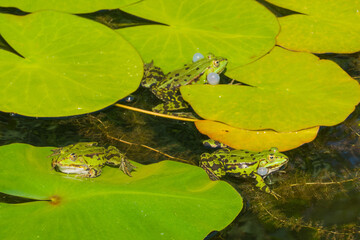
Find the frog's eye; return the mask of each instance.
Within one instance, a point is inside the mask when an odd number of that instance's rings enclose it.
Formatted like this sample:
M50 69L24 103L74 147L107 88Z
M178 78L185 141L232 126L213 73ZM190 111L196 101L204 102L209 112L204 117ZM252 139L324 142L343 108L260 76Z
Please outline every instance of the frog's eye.
M76 154L75 153L71 153L69 157L69 158L71 161L75 161L76 159Z
M214 67L218 67L220 63L217 59L215 62L214 60Z
M269 154L268 156L268 160L273 161L275 157L274 154Z

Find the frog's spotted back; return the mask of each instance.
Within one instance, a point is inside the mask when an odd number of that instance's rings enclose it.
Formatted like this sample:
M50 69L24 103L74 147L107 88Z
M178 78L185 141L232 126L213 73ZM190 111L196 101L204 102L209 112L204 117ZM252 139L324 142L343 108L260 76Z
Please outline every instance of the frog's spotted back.
M116 147L112 146L106 148L97 146L97 142L82 142L53 150L54 153L50 155L52 158L52 165L53 169L57 170L64 173L71 174L76 174L83 177L96 177L100 176L102 171L102 167L106 165L116 166L126 174L130 176L131 171L136 168L127 160L124 154L120 153Z
M256 152L244 150L230 150L229 148L225 148L216 151L212 154L206 153L202 154L201 157L200 166L205 169L211 179L213 180L215 175L218 179L226 175L230 175L236 177L253 177L257 182L257 187L264 191L272 194L276 197L278 196L272 191L265 183L263 179L264 178L273 172L277 171L288 162L288 157L285 155L279 152L277 148L273 148L260 152Z

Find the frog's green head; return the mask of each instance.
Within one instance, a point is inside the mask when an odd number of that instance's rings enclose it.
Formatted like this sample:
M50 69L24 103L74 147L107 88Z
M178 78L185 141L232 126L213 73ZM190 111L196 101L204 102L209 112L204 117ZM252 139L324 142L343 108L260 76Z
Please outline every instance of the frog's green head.
M264 151L264 155L259 164L258 173L263 176L267 176L269 174L278 170L288 162L289 158L285 155L279 152L279 151L275 146L268 151ZM259 171L264 171L260 174Z
M214 72L218 74L221 74L223 72L227 65L228 61L227 59L222 57L217 56L213 55L215 54L209 53L207 54L207 58L211 60L210 65L211 71L209 72Z
M53 161L57 163L57 164L66 165L70 165L74 166L83 165L84 163L85 162L81 161L81 158L78 158L77 154L73 152L66 151L62 151L58 156L53 157Z

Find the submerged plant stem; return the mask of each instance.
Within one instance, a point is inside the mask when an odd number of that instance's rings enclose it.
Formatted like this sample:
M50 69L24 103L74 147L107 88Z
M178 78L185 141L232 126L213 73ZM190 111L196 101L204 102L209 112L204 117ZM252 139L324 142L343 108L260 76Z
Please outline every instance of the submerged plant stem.
M301 228L307 228L315 231L319 234L323 235L324 234L335 236L348 236L350 240L351 239L354 239L352 238L354 234L359 234L360 232L360 231L342 232L334 231L326 229L325 230L323 226L313 226L311 222L307 223L301 221L303 220L299 220L298 226ZM289 226L289 222L290 224L292 222L288 220L290 219L283 219L280 217L278 217L275 215L260 202L259 204L261 207L266 213L271 218L279 222L285 226Z
M355 181L360 179L360 177L355 177L353 178L340 181L324 182L308 182L302 183L290 184L290 187L298 186L309 185L326 185L337 184L341 184L343 183Z
M143 144L140 144L134 143L124 140L117 138L108 134L108 132L104 131L105 134L107 138L130 145L135 145L143 147L155 152L156 152L165 156L172 159L182 162L186 163L190 163L191 162L180 158L174 157L158 150L151 147L147 146ZM92 118L93 118L97 121L102 125L102 127L106 128L105 124L99 119L91 115L88 116ZM190 164L194 165L193 163Z
M181 117L169 115L167 114L163 114L150 111L137 108L128 106L126 105L116 103L115 106L131 110L147 114L161 117L166 118L178 120L185 121L189 121L194 122L200 120L198 119L194 119Z

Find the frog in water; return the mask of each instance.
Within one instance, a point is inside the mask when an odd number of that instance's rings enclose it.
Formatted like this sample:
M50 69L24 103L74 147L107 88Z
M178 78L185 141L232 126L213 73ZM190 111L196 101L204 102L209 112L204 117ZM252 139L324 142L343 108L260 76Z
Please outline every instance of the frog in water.
M110 146L107 148L97 146L97 142L82 142L63 147L58 148L51 150L54 152L48 157L52 157L52 167L57 170L64 173L71 174L76 174L82 177L87 177L92 178L97 177L101 174L103 165L117 166L126 174L131 177L131 171L136 167L131 164L127 159L124 154L120 153L118 149L114 146Z
M257 187L266 192L271 194L276 198L280 197L275 192L271 191L269 187L265 184L264 179L270 174L278 170L288 162L288 157L277 150L276 146L261 152L256 152L244 150L230 150L229 148L225 148L218 150L213 153L203 153L201 156L200 165L208 174L211 180L218 180L225 175L229 175L237 177L250 177L255 178Z
M153 66L153 63L145 64L144 76L141 82L142 86L150 89L153 94L161 100L165 102L158 105L152 109L154 112L170 114L170 115L183 116L187 117L192 116L192 114L177 112L170 113L169 111L174 111L189 108L188 104L183 99L179 91L179 88L184 85L199 84L207 84L207 75L210 73L214 73L221 74L227 65L227 59L221 57L217 57L210 53L206 57L189 64L185 64L183 68L170 72L166 75L162 72L160 68Z

